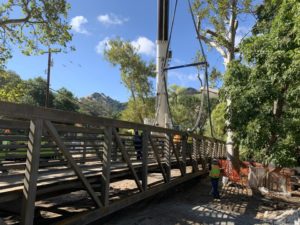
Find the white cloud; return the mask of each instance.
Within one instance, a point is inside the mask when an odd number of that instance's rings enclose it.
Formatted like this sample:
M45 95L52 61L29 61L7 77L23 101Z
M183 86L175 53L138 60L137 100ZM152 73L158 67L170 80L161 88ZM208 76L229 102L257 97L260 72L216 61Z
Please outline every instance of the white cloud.
M87 34L89 34L89 32L82 26L87 23L88 23L88 20L83 16L77 16L73 18L72 17L70 24L72 28L72 30L78 33Z
M197 74L193 73L185 73L178 71L171 70L168 74L169 78L173 79L172 80L172 82L174 82L182 86L191 86L191 83L189 82L195 83L196 81L197 85L200 85L200 82L197 76L198 76ZM204 75L202 74L200 74L200 78L202 79L203 82Z
M251 33L249 29L249 27L244 27L242 26L238 28L236 36L235 44L236 48L240 43L242 40L251 35Z
M140 37L130 43L137 49L137 50L139 54L143 54L149 56L155 56L155 54L156 50L155 45L152 41L145 37ZM105 37L103 40L99 41L96 47L96 52L99 54L103 54L103 52L106 48L110 48L109 44L108 43L110 39L109 37Z
M139 53L142 54L150 56L155 56L156 50L154 42L145 37L138 37L137 39L131 42L132 45L136 48L137 48Z
M107 26L114 25L122 25L123 23L128 21L130 19L126 18L123 18L114 14L110 13L111 14L107 14L99 15L97 18L99 22Z
M96 52L99 54L103 54L104 50L107 48L109 49L110 48L109 41L110 39L107 37L106 36L103 40L99 41L96 47Z

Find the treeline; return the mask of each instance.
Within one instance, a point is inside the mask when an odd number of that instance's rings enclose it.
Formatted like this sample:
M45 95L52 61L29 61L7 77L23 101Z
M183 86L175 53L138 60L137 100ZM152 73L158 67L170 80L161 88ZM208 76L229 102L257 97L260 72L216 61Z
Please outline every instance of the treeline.
M58 90L54 90L50 88L49 94L48 107L61 110L77 112L95 116L103 116L107 117L118 118L121 111L125 108L126 104L123 104L103 94L95 93L90 96L81 98L77 98L72 92L65 88L62 88ZM12 71L0 70L0 101L6 101L44 107L46 104L46 97L47 83L45 79L38 77L27 80L22 80L19 75Z
M155 97L152 95L142 99L138 97L132 98L126 103L121 103L102 93L94 93L86 97L78 98L70 91L65 88L57 90L50 89L49 96L49 102L48 107L61 110L77 112L95 116L107 117L129 121L139 122L139 115L144 119L154 120L155 112ZM202 112L200 117L200 122L196 127L198 132L204 133L206 126L206 121L208 117L207 102L206 95L203 100L198 90L191 88L186 88L175 85L169 86L169 95L170 107L172 114L174 124L183 130L194 128L200 109ZM44 107L46 104L45 100L46 96L47 84L45 79L38 77L27 80L22 80L19 75L11 71L0 70L0 101L6 101ZM215 98L211 100L213 108L217 104L218 100ZM205 101L204 102L201 110L201 100Z

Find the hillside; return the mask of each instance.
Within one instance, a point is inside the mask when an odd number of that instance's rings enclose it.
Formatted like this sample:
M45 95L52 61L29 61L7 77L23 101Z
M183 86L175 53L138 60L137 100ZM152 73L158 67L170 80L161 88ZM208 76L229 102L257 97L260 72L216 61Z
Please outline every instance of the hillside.
M122 103L109 97L102 93L95 92L89 96L81 98L80 101L81 103L80 108L80 112L91 115L96 116L112 117L116 117L121 111L125 109L126 103Z

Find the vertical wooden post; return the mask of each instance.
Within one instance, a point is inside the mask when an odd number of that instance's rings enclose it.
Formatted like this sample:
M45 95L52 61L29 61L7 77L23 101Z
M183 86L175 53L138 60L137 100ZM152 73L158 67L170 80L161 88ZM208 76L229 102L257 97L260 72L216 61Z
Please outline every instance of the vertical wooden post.
M203 169L206 170L207 170L207 143L205 139L202 140L203 148Z
M182 156L183 170L185 176L186 173L186 162L187 146L187 137L185 134L182 138Z
M147 190L148 180L148 138L149 136L148 131L144 130L142 136L142 185L145 192Z
M197 159L196 155L197 153L197 139L193 137L193 143L191 157L192 162L193 166L193 170L195 170L192 172L196 172L199 171Z
M220 149L220 144L217 140L216 142L217 148L216 152L217 150L217 158L220 159L221 158Z
M163 148L165 160L165 170L167 177L167 182L170 182L171 176L171 150L170 137L167 133L166 135L166 139L164 145L164 150Z
M110 178L111 161L112 143L112 127L106 127L105 129L104 127L104 132L103 151L103 161L101 183L101 200L105 208L109 206L109 198Z
M23 202L21 216L22 217L21 222L22 225L29 225L33 224L34 220L35 203L36 197L37 183L39 163L41 142L42 134L43 122L40 118L30 122L29 138L28 145L26 161L25 174L23 189Z

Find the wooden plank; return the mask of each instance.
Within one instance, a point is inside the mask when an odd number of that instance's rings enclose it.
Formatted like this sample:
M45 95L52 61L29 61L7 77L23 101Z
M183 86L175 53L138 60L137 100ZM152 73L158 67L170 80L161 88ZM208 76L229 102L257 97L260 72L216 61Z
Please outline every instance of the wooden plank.
M133 167L129 157L126 151L120 138L118 133L117 132L115 128L113 128L113 134L115 137L118 145L122 153L122 155L130 170L133 176L138 188L142 193L143 189L143 188Z
M23 200L21 216L21 225L29 225L33 224L34 220L35 205L37 185L38 171L39 165L40 149L42 133L43 125L43 121L39 119L30 122L30 127L28 147L26 162L24 181L23 188Z
M112 129L111 127L107 127L104 131L104 138L103 157L102 173L101 188L101 198L102 202L105 207L109 206L109 197L110 179L111 163L112 143Z
M117 120L108 118L99 117L95 117L77 113L64 111L41 107L37 107L29 105L22 104L18 104L7 102L0 101L0 115L8 116L14 118L22 118L26 119L39 118L55 122L66 123L92 124L95 126L110 126L130 129L145 130L150 130L158 132L174 132L170 129L164 128L147 125L124 121Z
M96 210L92 210L75 216L59 222L55 225L84 225L89 224L97 220L115 212L131 205L145 199L158 194L159 193L167 190L185 182L203 175L205 173L201 172L197 172L192 174L187 174L186 176L178 178L166 184L162 184L149 190L146 192L139 193L122 200L121 200L110 205L110 207Z
M28 130L30 125L30 122L28 121L23 121L13 120L0 119L0 129L21 129Z
M66 158L73 169L75 173L79 178L82 182L86 188L91 197L99 208L103 206L101 202L97 196L93 189L87 180L84 176L80 169L74 160L71 155L66 149L63 142L61 141L59 136L55 128L51 122L46 120L44 123L49 132L52 136L54 140L57 144L62 152L65 158Z
M142 138L142 184L144 191L146 191L148 186L148 138L149 136L148 131L143 131Z

